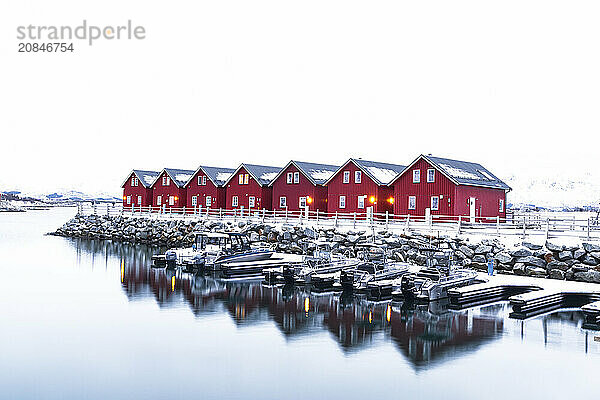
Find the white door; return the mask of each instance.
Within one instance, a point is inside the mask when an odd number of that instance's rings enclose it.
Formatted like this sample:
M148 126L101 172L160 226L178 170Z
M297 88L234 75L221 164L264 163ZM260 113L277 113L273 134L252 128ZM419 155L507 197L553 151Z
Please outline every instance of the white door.
M470 221L471 223L475 223L475 210L476 212L475 204L475 200L477 200L473 197L470 197L469 202L469 209Z

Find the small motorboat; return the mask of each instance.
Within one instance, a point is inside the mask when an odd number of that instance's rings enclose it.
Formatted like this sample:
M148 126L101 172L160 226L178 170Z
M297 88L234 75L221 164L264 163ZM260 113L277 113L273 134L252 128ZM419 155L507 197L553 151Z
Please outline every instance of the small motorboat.
M415 275L407 275L402 277L400 285L400 289L394 292L393 297L411 301L415 300L425 302L440 300L448 297L448 289L460 287L472 284L477 281L477 272L471 269L459 268L454 268L451 266L447 268L427 267L422 269Z

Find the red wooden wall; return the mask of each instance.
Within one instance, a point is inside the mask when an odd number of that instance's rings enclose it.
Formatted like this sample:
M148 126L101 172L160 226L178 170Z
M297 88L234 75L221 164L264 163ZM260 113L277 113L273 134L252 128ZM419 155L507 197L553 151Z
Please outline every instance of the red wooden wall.
M271 187L261 185L253 179L253 178L242 166L231 178L226 187L226 208L231 209L244 207L244 209L249 209L249 197L254 196L255 198L255 205L252 209L260 209L264 208L271 211L272 190ZM239 184L239 174L248 174L249 176L248 184ZM232 204L232 200L234 196L238 196L238 205L236 208Z
M162 195L162 205L166 205L167 210L169 207L178 208L184 207L187 205L186 200L186 192L185 188L179 188L173 181L169 176L169 185L162 186L162 180L164 176L168 176L167 172L163 171L155 182L152 188L152 204L155 208L157 205L157 197ZM171 195L175 197L174 205L170 205L168 200Z
M292 211L296 211L300 210L299 203L300 197L306 197L310 196L312 199L312 203L306 203L309 207L310 211L327 211L327 188L319 185L315 185L304 175L298 169L295 165L290 164L276 180L272 183L272 205L274 210L286 210L280 206L280 197L285 196L286 198L288 210ZM287 173L299 172L299 183L287 183Z
M188 207L192 208L192 197L197 195L197 205L203 208L207 207L206 200L207 195L212 198L210 208L226 208L226 191L224 187L217 187L201 169L196 174L195 173L187 186L186 184L186 203ZM198 185L198 178L206 177L206 185Z
M146 207L152 205L152 189L144 187L140 179L138 179L138 186L132 186L132 178L137 176L133 173L131 173L124 185L123 190L123 207L127 208L131 208L132 204L137 207L141 206ZM131 196L131 203L127 205L127 196ZM141 205L138 201L138 196L141 196Z

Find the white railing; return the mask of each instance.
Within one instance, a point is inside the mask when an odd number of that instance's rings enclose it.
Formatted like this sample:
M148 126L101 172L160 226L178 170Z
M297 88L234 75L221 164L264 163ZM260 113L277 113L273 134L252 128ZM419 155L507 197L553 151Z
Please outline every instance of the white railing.
M597 216L583 213L562 214L555 217L548 214L522 213L524 214L508 213L506 217L481 217L434 215L426 216L396 215L389 213L327 213L320 211L300 211L253 209L225 209L201 207L148 207L137 206L125 207L119 204L107 204L79 203L78 213L84 215L99 215L139 217L158 219L178 219L213 220L237 222L241 221L258 223L306 225L320 227L336 227L352 229L385 229L400 230L406 233L417 232L433 234L453 234L474 233L488 235L518 235L524 238L531 235L543 235L547 238L568 236L600 241L600 226Z

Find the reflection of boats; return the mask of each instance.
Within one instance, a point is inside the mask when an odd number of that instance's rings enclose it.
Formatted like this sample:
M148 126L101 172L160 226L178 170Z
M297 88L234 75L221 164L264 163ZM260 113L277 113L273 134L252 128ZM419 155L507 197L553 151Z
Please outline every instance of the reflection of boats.
M266 260L270 258L274 253L273 251L265 248L252 248L248 238L244 233L229 233L197 233L195 237L195 242L191 248L170 249L165 254L165 260L168 267L173 267L177 264L184 264L189 267L215 269L222 263L245 262L252 262Z
M446 268L424 267L415 275L407 275L402 277L399 290L394 291L393 298L402 298L409 300L429 301L442 299L448 297L448 289L465 286L474 283L477 278L477 272L473 270L460 268Z

